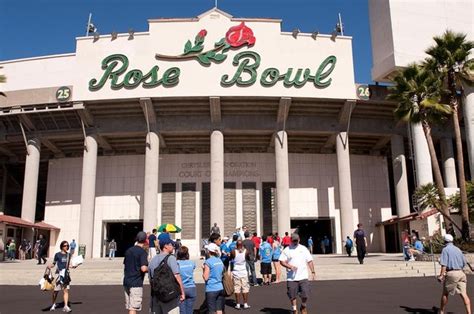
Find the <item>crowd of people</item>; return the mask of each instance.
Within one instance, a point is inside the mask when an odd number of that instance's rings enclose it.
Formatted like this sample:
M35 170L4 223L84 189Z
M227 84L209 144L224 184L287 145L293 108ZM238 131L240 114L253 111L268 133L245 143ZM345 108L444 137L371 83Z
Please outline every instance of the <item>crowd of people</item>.
M300 314L308 313L306 303L309 293L309 269L314 280L315 273L312 256L307 247L300 244L299 234L285 234L282 239L276 234L259 236L255 233L251 233L245 226L236 231L231 238L220 236L220 229L215 223L203 250L204 259L202 274L205 285L205 301L200 307L201 312L223 314L226 297L235 296L235 309L250 309L250 287L268 285L281 282L281 267L287 270L287 293L294 313L297 313L296 302L297 296L301 297ZM152 292L150 307L151 313L193 313L197 293L194 278L196 263L189 259L189 248L174 241L166 230L158 236L155 228L150 234L139 232L134 246L126 251L124 261L124 287L126 309L132 314L142 309L143 286L144 276L148 274ZM262 278L257 278L255 263L260 262L260 271ZM225 277L226 272L230 279L226 286ZM164 295L159 291L169 291ZM169 293L175 296L170 299ZM232 292L228 292L230 285Z

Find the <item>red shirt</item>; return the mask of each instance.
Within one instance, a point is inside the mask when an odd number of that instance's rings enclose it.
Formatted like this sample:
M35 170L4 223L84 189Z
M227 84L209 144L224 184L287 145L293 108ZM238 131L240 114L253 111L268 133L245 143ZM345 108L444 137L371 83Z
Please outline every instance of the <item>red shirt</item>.
M282 244L286 246L289 246L291 243L291 237L289 236L285 236L284 238L283 236Z
M267 242L271 244L273 244L273 237L269 236L267 238Z
M252 237L252 240L255 245L256 249L258 250L260 247L261 242L261 238L259 237Z

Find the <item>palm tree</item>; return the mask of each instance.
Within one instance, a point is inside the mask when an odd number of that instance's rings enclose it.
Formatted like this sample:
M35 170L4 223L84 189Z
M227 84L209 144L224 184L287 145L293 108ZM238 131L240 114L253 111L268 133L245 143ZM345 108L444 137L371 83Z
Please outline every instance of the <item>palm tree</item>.
M432 130L431 125L443 122L451 112L449 105L439 104L442 80L432 72L422 65L415 64L411 64L397 74L393 79L396 85L390 88L390 93L387 98L398 102L398 105L394 112L396 118L410 123L421 123L428 145L435 182L436 187L439 195L439 205L437 209L444 217L455 225L459 230L459 227L451 219L441 174L432 137Z
M456 158L460 190L462 222L462 238L467 241L470 237L469 214L466 187L462 141L458 113L461 100L457 92L462 89L463 84L473 85L474 58L469 60L470 50L474 48L474 42L466 40L466 35L461 33L457 33L447 30L443 35L434 37L435 45L427 49L426 53L431 57L428 61L429 67L434 71L442 75L444 83L443 87L447 87L447 92L449 99L449 104L452 110L452 121L454 129L456 145Z

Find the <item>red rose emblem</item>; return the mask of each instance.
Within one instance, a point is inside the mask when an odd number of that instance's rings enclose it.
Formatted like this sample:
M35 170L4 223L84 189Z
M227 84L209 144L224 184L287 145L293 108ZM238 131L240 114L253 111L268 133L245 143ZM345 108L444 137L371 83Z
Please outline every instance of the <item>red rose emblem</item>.
M226 41L230 46L235 47L239 47L246 44L251 45L255 43L256 39L254 36L253 31L242 22L242 23L236 26L231 27L227 32L225 38Z
M197 35L197 37L201 37L202 38L206 36L207 35L207 31L204 29L202 29Z

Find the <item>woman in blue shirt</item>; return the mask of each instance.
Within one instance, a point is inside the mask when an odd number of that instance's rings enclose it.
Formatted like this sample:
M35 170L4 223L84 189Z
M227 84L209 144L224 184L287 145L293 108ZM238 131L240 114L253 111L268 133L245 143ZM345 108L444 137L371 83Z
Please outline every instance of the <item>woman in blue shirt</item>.
M180 314L193 314L193 308L197 293L196 292L196 286L194 280L194 272L196 265L194 261L189 260L189 249L185 246L181 246L177 252L177 261L184 288L185 296L185 300L179 304Z
M281 253L281 245L276 236L274 236L273 239L274 240L272 246L273 251L272 260L275 270L276 274L276 278L275 283L279 283L280 282L281 274L281 266L279 260Z
M225 297L223 289L222 278L224 269L224 265L222 261L219 257L219 253L220 249L218 245L221 243L210 243L208 246L208 250L210 257L205 261L204 265L203 278L205 282L206 286L206 299L209 311L209 313L214 314L222 314L224 309L225 301Z

